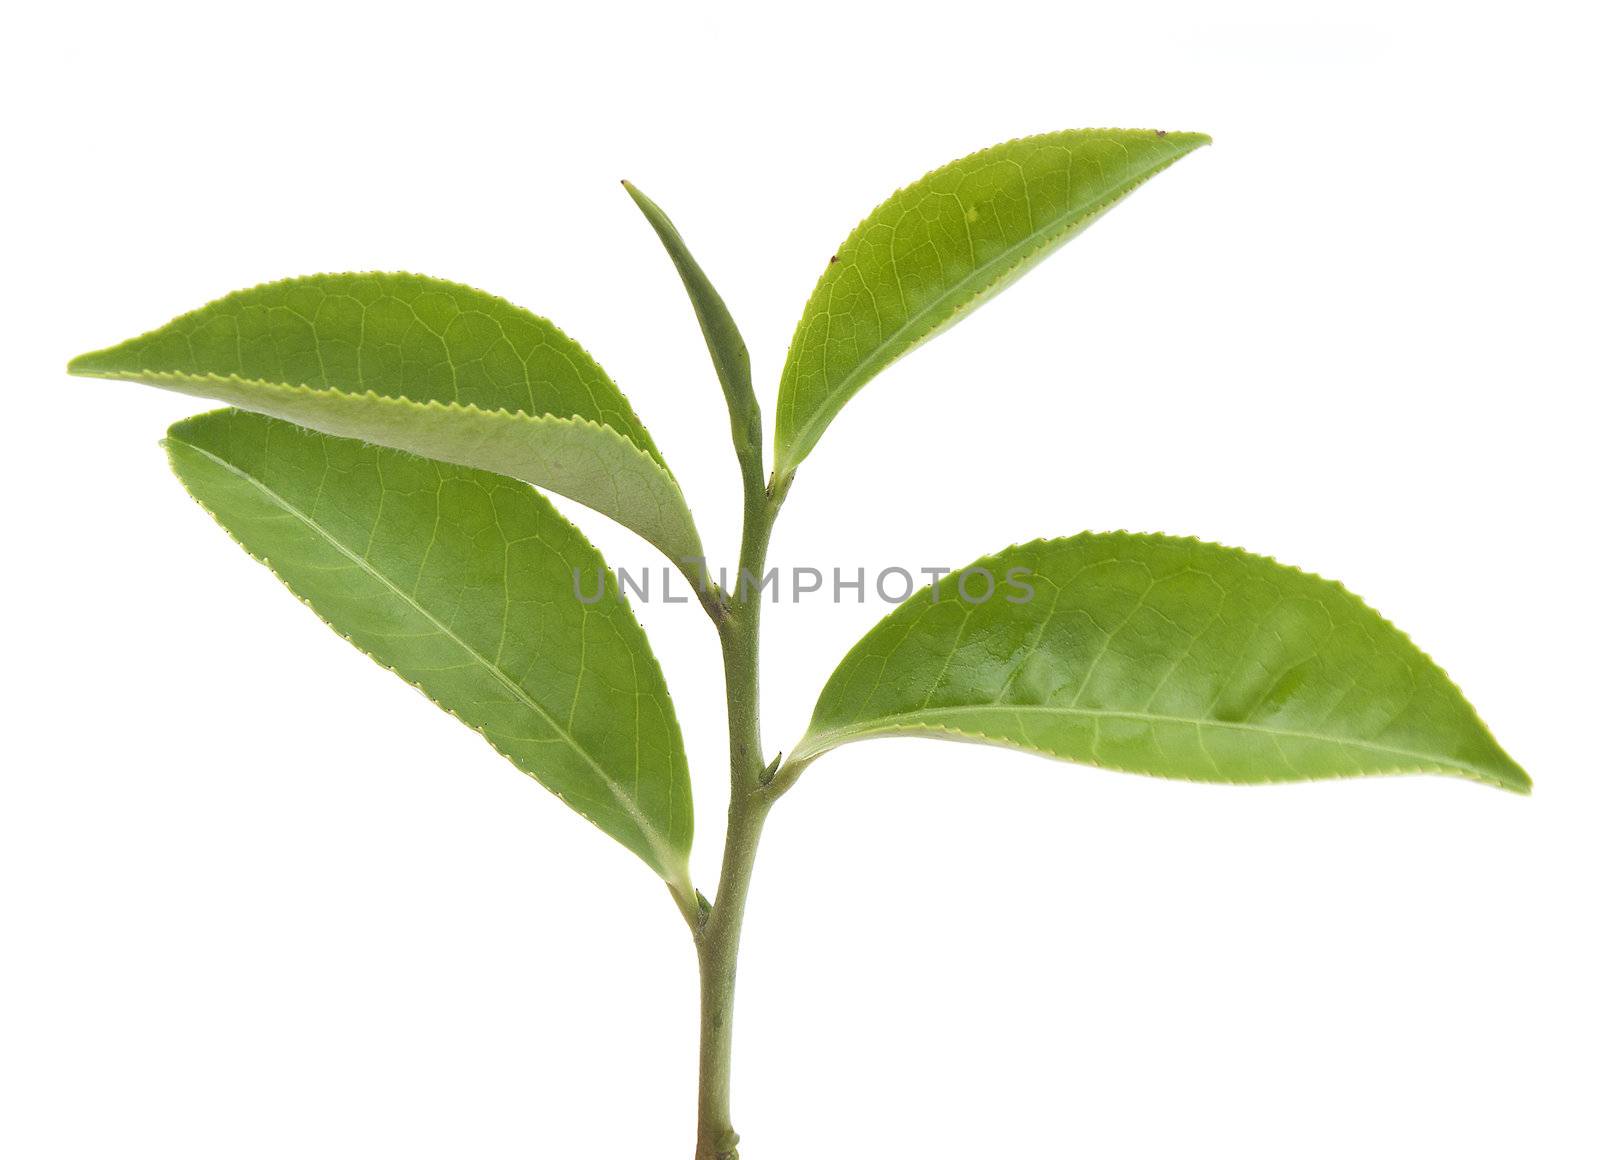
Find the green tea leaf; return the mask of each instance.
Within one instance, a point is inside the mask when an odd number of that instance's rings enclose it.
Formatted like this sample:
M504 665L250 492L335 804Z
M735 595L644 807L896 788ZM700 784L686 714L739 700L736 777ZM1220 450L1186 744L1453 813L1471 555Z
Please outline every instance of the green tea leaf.
M762 435L760 414L751 379L750 360L745 342L725 303L688 248L674 224L659 206L626 180L622 184L656 232L680 276L691 301L727 401L735 446L742 456L759 451Z
M174 469L190 492L252 556L264 563L335 631L484 736L496 749L657 870L686 906L694 897L686 869L693 825L687 761L670 697L645 635L607 575L605 594L593 605L579 600L594 596L605 565L599 553L535 489L502 476L311 431L255 413L226 409L175 424L164 441Z
M786 476L803 460L840 409L878 372L1013 282L1145 180L1211 140L1203 134L1121 130L1073 130L1028 137L989 148L935 170L882 203L850 234L824 271L801 316L781 376L777 416L777 473Z
M1256 783L1408 772L1451 773L1524 793L1532 786L1525 772L1501 749L1447 675L1402 634L1342 586L1245 552L1191 540L1149 535L1087 534L1009 548L915 595L866 635L841 663L820 697L809 732L790 759L797 764L846 742L877 736L918 735L997 744L1111 769L1200 781Z
M407 274L340 274L291 279L231 294L142 337L72 360L72 374L135 381L222 401L323 431L503 474L551 489L600 511L637 532L681 565L704 554L683 494L627 400L586 352L551 323L495 297L458 284Z

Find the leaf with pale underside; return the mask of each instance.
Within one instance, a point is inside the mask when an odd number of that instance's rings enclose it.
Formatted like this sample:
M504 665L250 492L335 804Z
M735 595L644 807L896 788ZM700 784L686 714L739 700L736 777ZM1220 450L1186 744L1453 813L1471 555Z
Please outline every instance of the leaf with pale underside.
M993 296L1071 238L1144 181L1211 140L1203 134L1138 130L1071 130L1018 139L972 154L930 173L883 202L849 235L828 264L801 315L781 377L777 413L777 471L786 476L810 453L825 428L858 390L882 369Z
M1526 774L1499 746L1447 675L1394 627L1341 586L1259 556L1189 539L1115 533L1032 542L974 562L996 580L991 598L983 572L970 571L963 599L961 573L919 592L867 634L846 657L824 688L808 733L790 757L801 764L840 744L871 737L914 735L998 744L1088 765L1187 780L1253 783L1415 772L1453 774L1524 793L1532 786Z
M515 477L570 497L630 527L692 573L704 551L680 488L624 396L584 350L548 321L479 290L411 274L337 274L286 280L231 294L142 337L72 360L70 373L135 381L229 403L317 430Z
M653 867L687 906L693 898L686 867L694 822L686 758L670 696L644 633L607 575L605 595L592 605L578 600L575 572L589 598L606 566L597 550L532 487L503 476L323 434L255 413L226 409L175 424L165 442L173 468L190 492L252 556L264 563L335 631L484 736L497 750Z

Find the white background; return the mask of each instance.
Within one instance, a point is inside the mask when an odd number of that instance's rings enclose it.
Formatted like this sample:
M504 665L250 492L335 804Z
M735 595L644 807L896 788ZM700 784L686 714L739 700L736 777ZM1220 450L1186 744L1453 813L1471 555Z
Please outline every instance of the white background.
M1600 1156L1596 919L1600 788L1594 750L1595 31L1577 5L1184 5L1168 9L1003 3L355 7L291 3L56 6L12 14L5 64L6 654L0 825L0 1153L8 1157L687 1159L693 1134L695 980L683 924L653 875L415 693L337 640L189 503L154 443L195 401L130 385L68 380L62 363L236 288L315 270L412 269L473 283L555 318L628 390L696 506L711 551L731 559L738 523L723 404L674 273L616 180L630 177L670 211L742 321L768 410L794 318L833 247L874 203L934 164L1016 134L1102 124L1206 130L1216 137L991 306L882 375L841 414L801 473L773 545L782 565L955 565L1020 539L1116 527L1197 534L1344 579L1446 666L1537 783L1527 800L1461 781L1409 777L1250 790L1167 783L934 741L863 743L820 761L773 815L755 885L741 976L735 1098L747 1157L1391 1158ZM671 681L696 775L699 883L714 882L726 793L717 650L696 608L641 609ZM768 616L767 744L792 745L833 663L887 609L810 600ZM630 533L567 504L616 565L659 563Z

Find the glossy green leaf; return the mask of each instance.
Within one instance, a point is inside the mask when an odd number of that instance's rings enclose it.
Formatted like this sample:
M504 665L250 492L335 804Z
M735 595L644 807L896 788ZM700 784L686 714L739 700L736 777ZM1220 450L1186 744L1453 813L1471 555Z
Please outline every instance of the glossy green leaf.
M1117 533L1032 542L975 562L964 581L959 573L917 594L881 622L847 656L822 692L809 732L790 759L802 763L840 744L874 736L918 735L997 744L1090 765L1173 778L1222 782L1270 782L1404 772L1450 773L1525 793L1531 784L1525 772L1501 749L1447 675L1402 634L1342 586L1245 552L1187 539ZM988 600L984 571L996 581Z
M231 294L142 337L72 360L71 374L136 381L225 402L318 430L503 474L548 488L602 512L643 536L681 565L704 554L681 489L623 395L585 351L550 322L495 297L458 284L407 274L342 274L293 279Z
M727 401L735 445L742 455L759 451L762 435L760 411L752 386L749 353L740 332L725 303L688 248L677 228L659 206L626 180L624 186L658 236L678 272L691 301Z
M1211 139L1203 134L1128 130L1073 130L1023 138L983 150L931 172L878 206L847 238L825 269L800 318L782 373L777 412L777 470L786 476L808 455L828 424L856 392L881 370L1007 286L1144 181Z
M503 476L315 432L258 414L228 409L177 423L165 442L174 469L190 492L252 556L264 563L339 634L484 736L497 750L662 874L685 905L694 898L686 870L693 825L687 762L669 694L644 634L609 577L604 598L588 605L577 598L575 571L588 598L606 567L599 553L531 487Z

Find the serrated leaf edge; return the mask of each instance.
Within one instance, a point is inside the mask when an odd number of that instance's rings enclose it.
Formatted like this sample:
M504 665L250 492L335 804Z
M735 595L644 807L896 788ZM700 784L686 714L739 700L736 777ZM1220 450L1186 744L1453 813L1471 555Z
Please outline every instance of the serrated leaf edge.
M980 730L930 724L894 724L843 737L832 744L820 745L815 743L828 739L830 734L807 735L789 758L792 763L806 765L828 751L859 741L880 739L913 738L960 741L1006 749L1069 764L1189 783L1258 786L1317 781L1351 780L1365 777L1434 774L1460 777L1493 787L1525 795L1531 791L1528 786L1488 776L1471 767L1437 762L1411 763L1351 773L1284 776L1265 779L1220 775L1203 777L1194 775L1152 772L1096 759L1062 755L1004 738L993 737ZM996 712L1005 712L1006 706L996 706Z

